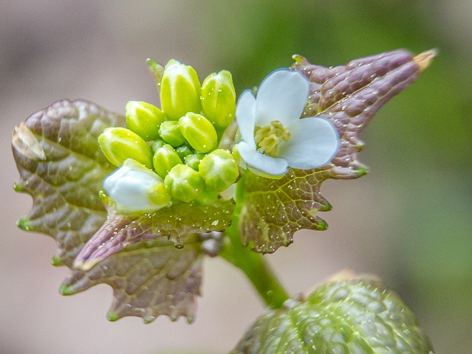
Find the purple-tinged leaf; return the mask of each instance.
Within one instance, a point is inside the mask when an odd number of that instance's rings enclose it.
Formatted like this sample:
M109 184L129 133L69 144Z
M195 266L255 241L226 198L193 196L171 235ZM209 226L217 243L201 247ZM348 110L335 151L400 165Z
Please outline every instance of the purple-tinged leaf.
M201 205L184 203L177 203L154 212L138 215L123 215L117 214L112 205L109 206L107 220L98 231L83 248L75 260L74 267L85 270L89 269L99 262L128 246L140 241L164 237L169 238L175 245L181 246L187 235L194 233L204 233L212 231L222 231L229 226L234 206L234 201L218 199L208 204Z
M433 350L430 341L419 325L417 320L411 311L394 292L386 288L379 281L368 279L354 279L332 280L314 290L306 299L291 299L286 301L283 309L268 310L250 327L232 353L276 354L283 353L400 353L432 354Z
M125 121L124 117L110 112L94 104L84 101L73 101L63 100L55 103L46 109L32 115L14 131L12 143L13 154L22 180L15 184L15 190L29 194L33 197L33 208L27 216L20 219L18 223L19 227L25 230L39 232L52 236L58 244L58 254L53 258L56 265L64 264L70 266L82 247L99 228L106 219L106 211L98 194L102 186L102 179L114 170L98 147L97 138L106 127L115 126L124 126Z
M107 219L107 211L99 195L103 179L114 170L99 148L97 139L104 129L111 126L125 126L125 119L91 103L80 101L61 101L33 115L14 130L12 142L13 153L21 178L15 189L33 196L33 208L28 216L20 219L19 226L25 230L40 232L50 235L56 240L59 248L58 255L53 258L54 265L66 265L71 268L71 273L60 288L63 295L75 294L101 283L110 285L114 290L114 300L109 315L109 320L116 320L124 316L138 316L151 323L158 315L167 315L173 320L185 315L190 323L193 319L195 310L195 297L200 292L202 259L204 255L216 256L221 248L221 233L210 233L202 236L188 235L193 233L224 229L230 220L234 202L221 200L206 206L175 205L155 213L137 217L118 215L111 209ZM87 270L73 268L74 261L86 242L85 255L93 249L98 252L91 255L101 257L88 264ZM107 244L96 247L97 240ZM121 229L115 234L115 227ZM176 244L185 248L177 249ZM108 248L108 253L102 253Z
M321 183L327 179L354 179L366 174L366 167L358 161L357 155L362 149L364 145L359 136L362 131L382 106L417 79L421 71L427 66L434 55L434 51L426 52L414 57L403 49L351 61L347 65L328 68L311 64L304 58L297 56L292 69L301 71L310 80L310 92L307 105L303 117L322 117L332 122L337 129L341 140L340 150L331 163L323 167L310 170L298 170L292 169L280 180L269 180L247 172L239 225L243 244L252 243L254 251L262 253L271 253L281 246L287 246L293 242L293 234L300 229L325 230L328 226L318 215L318 211L328 211L332 207L320 193Z
M202 261L205 253L202 249L202 237L195 235L191 235L185 239L183 249L177 249L172 241L162 238L140 242L126 248L108 257L87 271L74 268L62 285L60 291L64 295L71 295L88 289L96 284L107 284L113 288L114 300L108 314L108 319L114 321L126 316L133 316L142 317L146 323L150 323L160 315L168 315L174 322L181 316L185 316L190 324L194 319L196 307L196 296L200 294L200 289L202 274Z

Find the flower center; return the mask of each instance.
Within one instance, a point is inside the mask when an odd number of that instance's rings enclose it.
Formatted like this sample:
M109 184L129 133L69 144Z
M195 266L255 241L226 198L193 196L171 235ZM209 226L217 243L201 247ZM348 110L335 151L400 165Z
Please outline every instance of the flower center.
M255 137L255 141L257 145L259 152L263 153L272 157L277 157L279 153L279 146L283 139L286 143L290 138L290 134L287 129L283 126L281 122L277 121L272 121L271 124L261 128L261 127L256 126L254 131Z

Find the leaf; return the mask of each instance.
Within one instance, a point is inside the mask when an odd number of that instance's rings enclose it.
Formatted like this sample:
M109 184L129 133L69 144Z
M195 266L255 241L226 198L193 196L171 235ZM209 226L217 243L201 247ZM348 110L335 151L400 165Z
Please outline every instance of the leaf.
M294 353L398 353L432 354L433 350L429 340L420 327L413 313L401 300L397 294L387 289L379 281L352 279L328 282L315 290L303 301L288 300L284 309L269 310L258 319L247 331L232 353L257 353L261 354Z
M327 179L354 179L366 174L366 167L358 161L357 154L362 150L364 143L359 139L360 134L380 108L394 96L416 80L435 54L433 51L423 53L416 57L403 50L399 50L351 61L347 65L328 68L311 64L304 58L295 55L296 62L291 68L301 71L310 81L310 93L304 117L322 117L331 121L338 130L341 141L340 150L330 164L320 168L309 170L298 170L292 169L282 178L278 180L267 179L248 173L245 178L239 225L243 245L251 243L255 252L272 253L282 246L287 246L293 242L293 233L301 229L322 230L327 229L327 223L318 216L318 211L331 211L331 206L320 193L321 183Z
M53 258L56 265L64 264L70 266L82 247L98 229L106 219L106 211L98 195L104 177L114 170L98 147L97 138L107 126L124 126L126 120L122 116L109 112L98 106L85 101L73 101L63 100L55 103L46 109L32 115L14 131L12 143L13 153L21 179L15 186L16 191L27 193L33 197L33 207L29 214L18 221L19 227L25 230L39 232L52 236L58 244L58 254Z
M157 212L139 217L117 215L111 208L107 219L107 211L99 195L103 179L114 170L99 148L97 139L104 129L111 126L125 126L125 119L91 103L80 101L71 102L66 100L55 103L48 108L32 115L14 131L12 142L13 153L21 178L15 189L33 196L33 208L28 216L20 219L19 225L22 229L48 234L55 239L59 247L58 255L53 258L54 265L67 265L72 271L62 285L60 291L63 295L71 295L85 290L97 284L109 284L114 290L114 300L108 316L111 321L126 316L138 316L151 323L158 315L167 315L173 320L185 315L189 323L193 321L195 309L195 297L200 292L202 259L204 255L216 256L221 248L222 236L218 233L213 232L199 236L189 234L224 228L230 219L234 202L220 200L210 205L196 206L177 204ZM74 264L84 265L84 258L77 257L80 252L99 257L82 269L75 268ZM171 237L171 241L159 236Z
M75 260L74 267L85 270L89 269L97 263L128 246L142 240L147 240L166 236L177 246L181 247L186 236L193 233L203 233L213 231L222 231L229 226L234 206L234 201L219 199L208 204L201 205L182 203L178 203L155 212L132 216L117 214L112 206L108 206L108 216L106 221L98 231L84 247Z
M152 322L160 315L168 315L174 322L180 316L186 316L189 323L193 322L196 308L195 298L199 293L202 275L202 262L204 254L202 250L202 239L196 235L190 235L184 242L185 246L181 249L176 249L174 243L163 238L139 242L120 251L103 260L91 269L87 270L72 269L71 273L62 284L60 291L63 295L71 295L88 289L97 284L107 284L113 288L114 300L108 314L108 320L115 321L126 316L135 316L142 317L146 323Z

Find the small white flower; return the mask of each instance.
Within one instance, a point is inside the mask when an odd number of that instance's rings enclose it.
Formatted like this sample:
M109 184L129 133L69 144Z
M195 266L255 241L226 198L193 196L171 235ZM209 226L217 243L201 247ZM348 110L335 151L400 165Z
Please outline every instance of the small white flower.
M310 169L323 166L330 162L338 152L340 144L338 132L331 122L323 118L311 117L300 119L308 99L309 89L309 80L299 72L287 69L279 69L268 75L263 81L258 90L256 98L250 90L244 91L238 101L236 109L236 118L242 141L236 145L239 155L249 167L263 174L275 176L282 176L288 172L289 167L300 169Z
M157 174L149 170L139 163L132 159L127 159L122 166L104 179L103 186L108 196L112 198L116 204L116 207L119 212L124 214L143 213L153 211L161 208L167 205L170 200L170 196L168 196L164 186L163 181Z

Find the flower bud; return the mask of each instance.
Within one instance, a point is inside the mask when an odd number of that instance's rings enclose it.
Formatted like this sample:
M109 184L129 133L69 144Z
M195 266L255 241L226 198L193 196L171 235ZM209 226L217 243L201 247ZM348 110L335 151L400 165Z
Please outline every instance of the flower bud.
M167 143L163 140L161 139L157 139L151 144L150 148L152 153L152 155L154 155L156 151L165 145Z
M147 144L140 136L125 128L117 127L113 127L111 128L106 128L103 133L99 136L98 141L100 148L109 161L113 164L119 167L126 159L130 158L135 160L146 166L148 169L152 168L152 158L151 151Z
M159 183L154 183L147 191L147 195L151 201L155 204L160 206L160 208L161 208L168 205L171 199L171 196L168 191L163 180Z
M207 154L199 153L194 153L196 154L191 154L185 157L184 160L186 165L190 167L196 171L198 171L200 162L206 155Z
M232 80L231 72L224 70L217 74L215 73L209 75L204 81L202 87L202 97L201 102L204 115L205 115L216 128L221 130L226 129L235 117L236 99L236 95Z
M154 169L158 175L163 179L173 167L178 164L182 164L182 161L172 146L167 144L162 147L156 151L153 157L153 163Z
M174 147L177 147L185 143L185 139L180 130L178 121L165 121L160 125L159 133L162 139Z
M172 168L169 172L164 181L165 185L170 192L173 198L183 201L187 203L201 196L204 188L204 182L200 174L188 166L180 164Z
M168 205L171 198L165 187L163 180L158 175L144 167L143 165L132 159L127 159L120 168L104 179L103 186L108 196L112 198L116 204L117 212L124 214L135 214L148 212L160 209Z
M187 145L183 145L175 149L176 152L179 156L182 161L184 161L185 157L191 154L193 154L193 150L188 146Z
M232 155L227 151L222 149L218 149L205 156L199 164L199 171L205 182L207 189L218 193L226 189L235 182L239 175L238 167Z
M181 133L192 147L194 149L203 153L208 152L217 147L218 141L216 130L208 119L199 114L191 113L187 113L185 116L179 119L179 124Z
M201 109L200 94L201 96L201 86L196 72L191 66L187 66L175 60L170 60L166 65L160 87L161 91L160 95L162 108L169 120L177 120L188 112L200 113Z
M165 119L164 113L158 108L151 104L141 101L129 101L126 106L126 122L129 129L140 136L146 141L156 140L159 136L158 130L160 125Z

